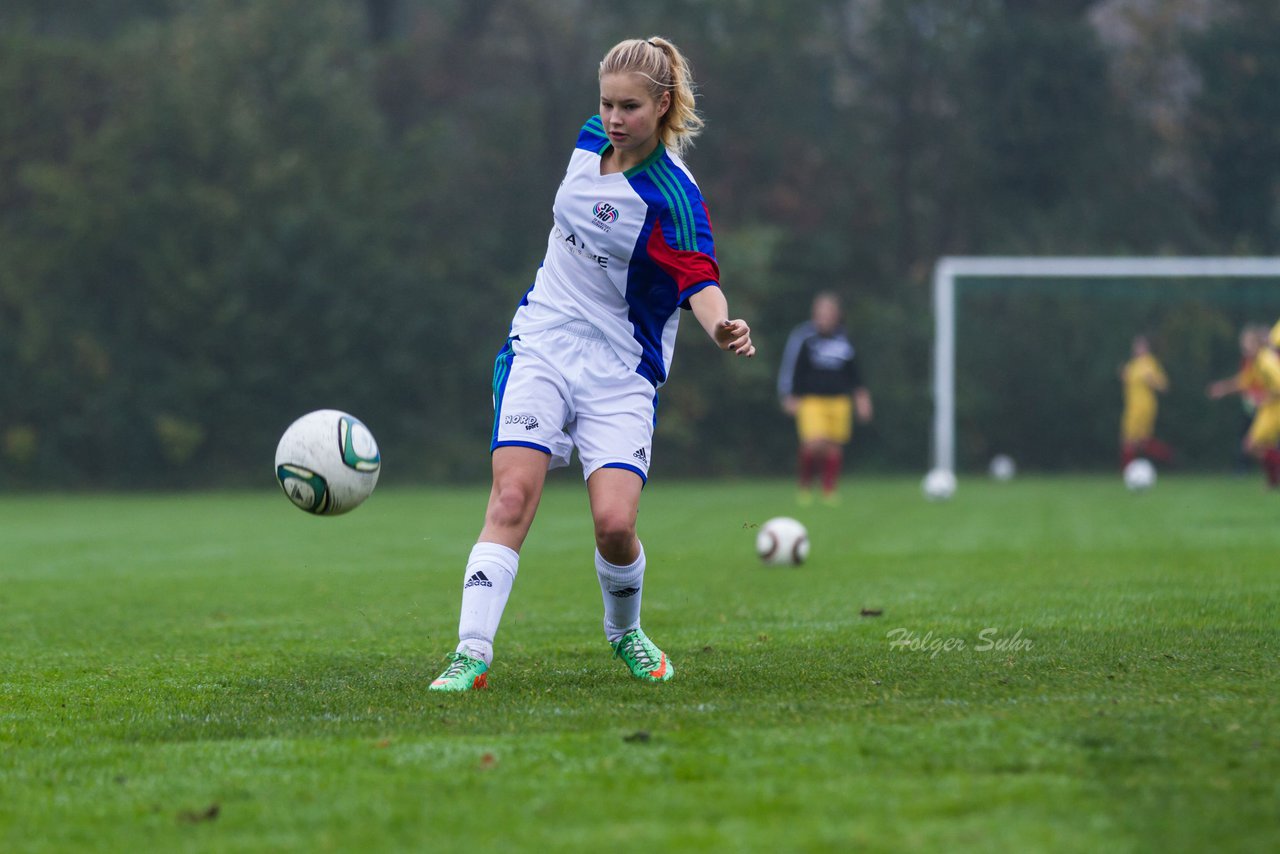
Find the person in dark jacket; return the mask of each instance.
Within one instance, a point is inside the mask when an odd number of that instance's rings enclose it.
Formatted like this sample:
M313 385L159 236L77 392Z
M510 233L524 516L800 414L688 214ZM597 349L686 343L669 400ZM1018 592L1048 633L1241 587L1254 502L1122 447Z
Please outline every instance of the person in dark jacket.
M842 465L844 448L851 440L854 414L860 421L869 422L873 414L872 397L863 382L855 348L844 329L841 302L834 292L821 292L813 299L811 319L795 328L789 337L784 350L777 389L783 411L795 418L799 440L798 475L799 499L802 504L812 501L814 476L820 473L822 496L827 503L836 503L838 478Z

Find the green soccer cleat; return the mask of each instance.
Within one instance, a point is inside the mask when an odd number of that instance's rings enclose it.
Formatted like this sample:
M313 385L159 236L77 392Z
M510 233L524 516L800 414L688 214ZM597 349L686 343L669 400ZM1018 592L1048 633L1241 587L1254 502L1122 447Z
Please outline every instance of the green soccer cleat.
M482 660L457 651L446 656L450 663L443 673L430 684L429 691L450 691L457 692L487 688L487 675L488 665Z
M674 668L666 655L638 628L624 634L618 641L612 643L615 658L622 658L634 677L649 682L664 682L670 680L674 674Z

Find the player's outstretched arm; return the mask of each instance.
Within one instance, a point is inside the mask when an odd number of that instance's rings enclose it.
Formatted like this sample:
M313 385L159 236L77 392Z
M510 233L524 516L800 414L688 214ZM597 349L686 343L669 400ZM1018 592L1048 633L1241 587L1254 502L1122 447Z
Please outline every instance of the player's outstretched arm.
M1230 394L1243 392L1243 385L1238 376L1233 376L1212 382L1207 386L1207 396L1211 399L1217 400Z
M741 356L751 357L755 355L756 349L751 340L749 325L743 319L729 319L727 302L720 288L712 286L704 288L689 298L690 307L701 325L714 342L720 347Z

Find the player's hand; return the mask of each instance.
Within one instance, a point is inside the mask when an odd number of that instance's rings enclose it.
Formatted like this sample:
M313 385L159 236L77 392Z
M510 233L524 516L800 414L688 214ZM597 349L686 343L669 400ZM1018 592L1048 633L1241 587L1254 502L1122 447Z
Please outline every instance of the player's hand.
M743 319L723 320L716 328L715 335L716 342L722 349L726 349L740 356L754 357L756 349L750 338L750 327Z
M799 399L793 395L788 395L782 398L781 405L783 412L789 416L795 416L799 408Z

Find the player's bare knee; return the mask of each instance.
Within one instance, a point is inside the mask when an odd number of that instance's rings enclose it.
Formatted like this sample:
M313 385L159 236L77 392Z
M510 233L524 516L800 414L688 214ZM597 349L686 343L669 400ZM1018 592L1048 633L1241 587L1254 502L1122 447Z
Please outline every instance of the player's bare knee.
M597 548L606 559L613 563L627 563L626 557L631 555L634 550L636 539L634 518L625 513L606 513L595 517L595 536Z
M488 509L488 522L505 527L512 527L520 524L530 516L534 499L534 491L525 484L517 481L495 485Z

